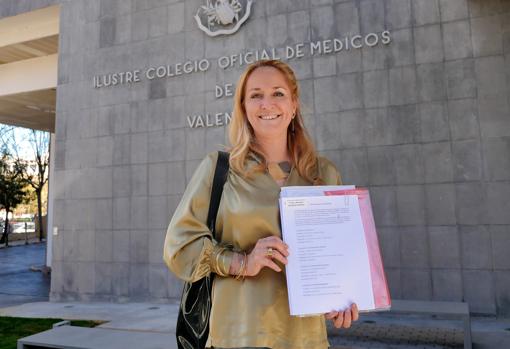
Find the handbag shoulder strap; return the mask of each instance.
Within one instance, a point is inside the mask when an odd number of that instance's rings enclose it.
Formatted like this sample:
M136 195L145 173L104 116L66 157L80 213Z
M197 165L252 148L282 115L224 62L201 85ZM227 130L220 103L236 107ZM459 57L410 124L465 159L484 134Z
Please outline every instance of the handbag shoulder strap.
M220 201L222 194L224 185L226 181L229 168L229 153L218 151L218 157L217 162L213 179L209 209L207 219L207 225L215 237L215 224Z

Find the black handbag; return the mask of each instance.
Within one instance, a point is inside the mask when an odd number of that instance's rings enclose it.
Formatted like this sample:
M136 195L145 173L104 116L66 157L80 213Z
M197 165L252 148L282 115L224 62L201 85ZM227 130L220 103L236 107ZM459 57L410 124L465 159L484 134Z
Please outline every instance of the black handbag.
M176 327L176 334L177 344L179 349L201 349L205 347L209 332L209 319L211 307L211 296L213 277L213 273L193 283L185 283L183 290ZM212 185L210 204L207 219L207 225L215 238L215 223L224 184L226 181L229 168L229 153L219 151L218 157Z

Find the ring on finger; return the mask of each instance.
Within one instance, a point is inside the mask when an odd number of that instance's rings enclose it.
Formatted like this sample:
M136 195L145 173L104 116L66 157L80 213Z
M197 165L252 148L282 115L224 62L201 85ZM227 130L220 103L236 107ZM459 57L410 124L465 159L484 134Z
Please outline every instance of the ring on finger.
M272 258L273 256L274 251L272 247L268 247L270 248L267 248L266 252L266 256Z

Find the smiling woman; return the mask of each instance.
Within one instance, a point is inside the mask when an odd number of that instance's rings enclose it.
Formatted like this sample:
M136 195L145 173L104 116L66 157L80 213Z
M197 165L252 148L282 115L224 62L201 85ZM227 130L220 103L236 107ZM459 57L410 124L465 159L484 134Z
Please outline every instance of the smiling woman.
M247 176L249 171L245 167L246 157L251 153L258 154L262 161L262 168L267 168L269 163L276 163L287 161L295 166L300 175L306 180L315 184L321 184L321 178L314 173L318 157L310 137L305 127L301 112L299 86L293 71L287 64L277 60L262 60L249 66L239 80L236 90L233 116L229 130L229 137L231 145L231 166L237 172ZM270 118L279 117L274 120L265 120L261 117Z
M292 92L283 74L278 69L269 66L262 67L254 71L246 85L245 97L244 104L248 120L259 143L264 142L269 142L273 139L279 139L285 145L279 149L286 149L285 144L287 138L287 130L289 125L296 115L297 104L292 95Z
M290 251L282 239L278 210L278 200L281 186L323 184L340 185L340 175L332 163L317 154L304 126L300 110L299 89L294 73L287 64L276 60L265 60L249 65L237 83L232 119L229 128L231 146L228 172L215 222L215 234L211 232L206 223L211 199L211 190L218 154L212 152L201 163L190 181L169 225L164 246L164 259L169 268L179 277L188 282L194 282L213 274L212 301L209 320L206 347L223 348L324 349L328 346L325 317L331 319L336 327L349 327L359 316L355 305L348 309L334 309L328 314L304 317L290 316L286 280L284 270ZM180 348L195 347L183 337L178 336ZM201 334L204 327L193 326L194 333ZM184 316L188 324L197 323L196 319Z

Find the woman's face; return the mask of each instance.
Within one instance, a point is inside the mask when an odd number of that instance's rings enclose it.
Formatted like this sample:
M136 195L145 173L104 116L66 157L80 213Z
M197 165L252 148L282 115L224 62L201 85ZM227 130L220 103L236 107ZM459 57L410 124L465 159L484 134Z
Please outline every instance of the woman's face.
M273 67L259 67L253 71L246 82L244 101L244 106L248 120L255 133L255 137L259 139L263 139L279 137L287 137L287 129L296 111L296 103L292 95L291 90L282 72Z

